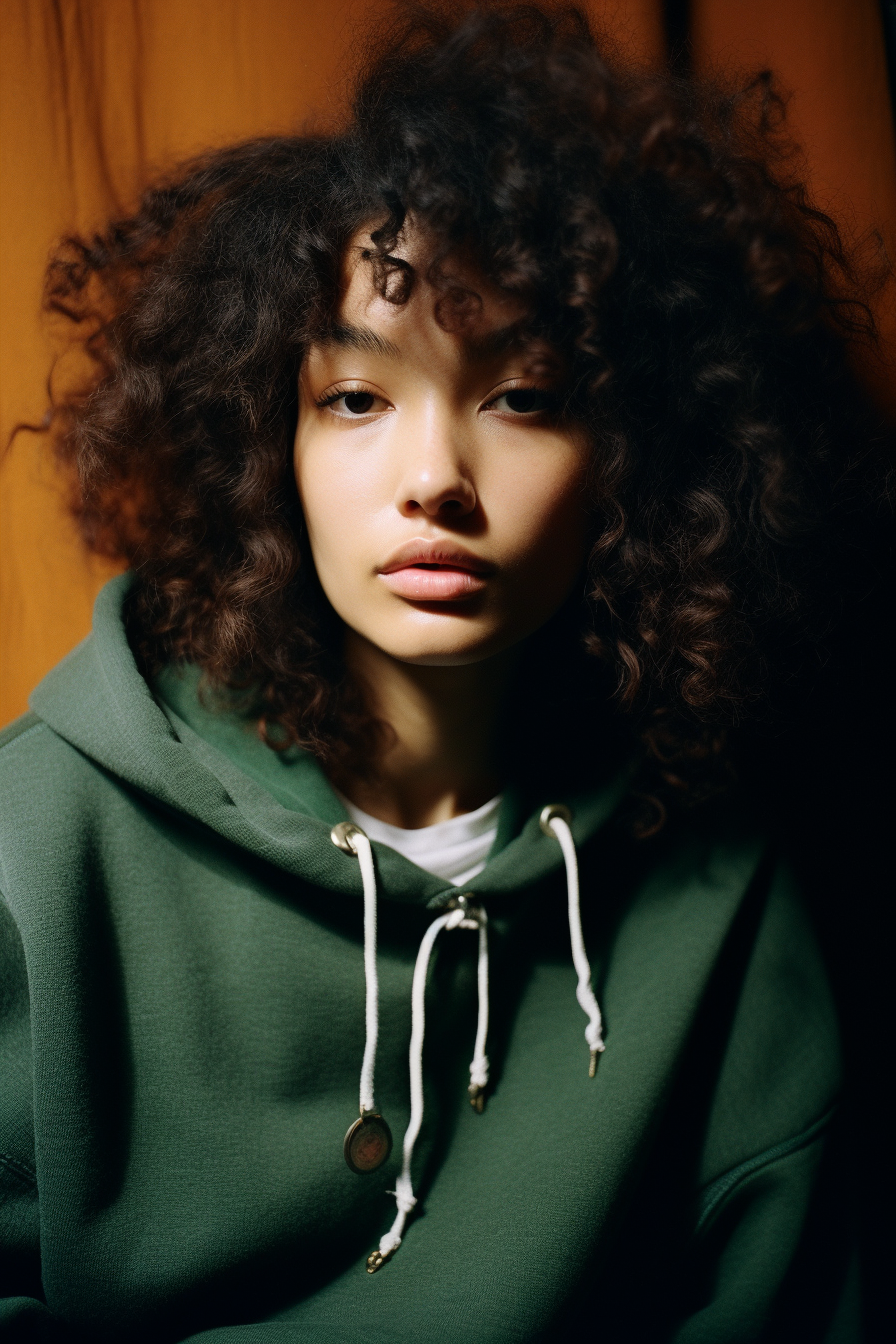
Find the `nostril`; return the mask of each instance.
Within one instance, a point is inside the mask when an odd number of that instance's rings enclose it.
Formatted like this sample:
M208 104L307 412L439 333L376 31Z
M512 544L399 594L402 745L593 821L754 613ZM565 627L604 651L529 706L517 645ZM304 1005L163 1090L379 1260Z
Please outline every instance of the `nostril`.
M430 517L461 517L472 511L476 504L476 496L471 488L468 498L463 489L458 489L457 494L441 497L434 491L432 498L425 494L422 499L408 498L400 505L400 511L407 516L423 513Z

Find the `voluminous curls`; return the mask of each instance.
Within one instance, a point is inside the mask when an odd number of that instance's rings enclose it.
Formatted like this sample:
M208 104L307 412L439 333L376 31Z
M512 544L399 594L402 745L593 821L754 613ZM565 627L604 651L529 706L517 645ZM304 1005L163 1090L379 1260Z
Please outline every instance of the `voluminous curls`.
M533 324L566 352L572 373L570 409L592 433L593 544L579 626L590 654L615 673L615 705L635 723L666 786L693 784L720 752L726 728L762 702L768 684L793 674L797 651L819 636L817 592L832 602L831 576L855 539L856 465L866 454L875 429L846 369L845 339L873 341L872 323L834 225L808 203L782 132L782 104L766 76L736 94L612 63L577 9L494 4L466 12L456 5L408 11L373 44L362 67L348 124L333 133L260 139L207 154L147 191L136 213L90 239L67 239L49 267L47 303L78 322L100 371L90 395L58 400L58 451L78 469L77 517L90 546L126 559L136 575L127 610L132 642L150 672L172 659L197 662L214 685L246 690L270 735L332 760L344 744L364 740L364 713L340 663L338 633L312 573L291 466L297 374L305 348L334 312L341 258L356 229L375 221L373 269L385 295L401 303L412 280L391 257L408 216L433 239L432 279L454 249L472 250L485 277L528 302Z

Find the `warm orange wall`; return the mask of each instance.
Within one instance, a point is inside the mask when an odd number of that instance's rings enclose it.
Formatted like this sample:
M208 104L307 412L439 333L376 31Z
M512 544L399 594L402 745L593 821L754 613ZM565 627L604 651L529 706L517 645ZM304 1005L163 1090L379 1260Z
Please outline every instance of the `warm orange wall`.
M131 201L146 175L201 147L258 133L293 128L310 113L339 105L345 58L359 15L367 19L381 0L114 0L5 0L0 4L2 97L0 145L3 194L0 353L0 444L17 421L41 418L51 348L38 316L41 274L52 239L68 228L88 226ZM883 120L890 114L875 0L693 0L697 61L723 55L739 64L776 63L796 90L794 111L819 195L842 216L852 208L858 226L895 221L896 168ZM68 521L39 436L19 433L0 472L0 724L23 710L30 687L88 631L93 597L107 569L81 551ZM639 60L658 65L663 48L660 0L591 0L591 13Z
M856 243L875 229L881 233L888 256L896 261L896 146L879 0L690 0L690 30L696 71L717 70L736 78L737 72L773 68L784 91L791 95L787 117L794 137L805 146L805 175L817 204L835 218L848 238ZM858 371L896 419L896 303L892 289L875 305L889 365L870 365L866 355Z

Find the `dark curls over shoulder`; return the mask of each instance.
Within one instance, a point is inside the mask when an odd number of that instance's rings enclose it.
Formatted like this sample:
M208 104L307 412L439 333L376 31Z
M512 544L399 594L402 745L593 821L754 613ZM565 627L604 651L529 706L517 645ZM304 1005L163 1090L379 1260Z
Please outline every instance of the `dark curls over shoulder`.
M856 534L875 425L847 371L846 342L874 342L873 323L833 223L810 206L782 132L782 104L766 77L735 94L614 64L577 9L497 4L400 9L394 26L372 41L358 78L351 117L332 133L258 139L198 158L146 192L136 213L92 239L67 239L50 266L46 302L81 322L99 370L95 390L57 406L59 452L78 469L77 515L89 545L127 559L136 577L127 608L132 643L149 671L170 660L192 660L219 686L246 690L273 740L300 743L325 759L363 734L363 714L341 668L338 640L310 564L291 465L299 362L335 308L341 256L360 225L373 227L372 267L385 295L401 303L414 279L389 253L409 216L433 238L432 281L443 282L442 261L456 247L473 253L484 276L527 300L533 324L566 352L571 367L570 411L591 430L593 539L584 598L575 618L596 679L604 678L672 793L721 752L725 731L761 707L767 686L795 675L794 650L818 637Z

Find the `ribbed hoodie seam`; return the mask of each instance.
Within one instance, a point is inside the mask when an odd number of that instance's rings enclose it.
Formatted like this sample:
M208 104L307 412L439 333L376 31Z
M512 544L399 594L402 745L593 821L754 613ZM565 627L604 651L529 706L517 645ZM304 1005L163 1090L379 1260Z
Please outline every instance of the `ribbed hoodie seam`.
M49 727L46 723L30 710L21 720L10 725L0 733L0 751L6 751L16 743L23 741L26 737Z
M825 1131L833 1116L836 1107L831 1107L824 1115L799 1134L792 1137L737 1165L714 1180L702 1193L700 1199L700 1210L694 1234L699 1234L729 1195L744 1181L762 1169L787 1158L812 1144Z
M28 1165L10 1155L0 1152L0 1167L4 1168L15 1178L32 1189L37 1186L37 1178L36 1171L32 1170Z

